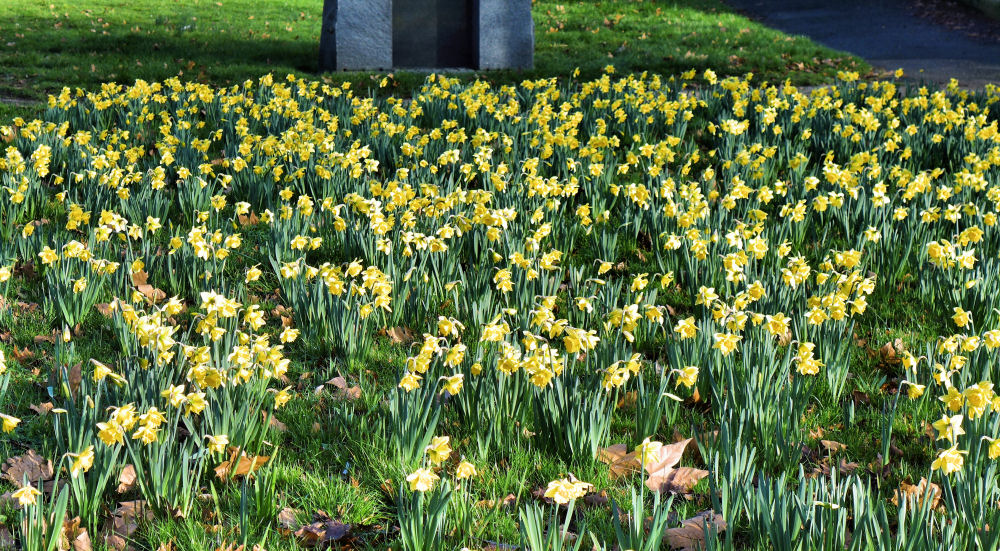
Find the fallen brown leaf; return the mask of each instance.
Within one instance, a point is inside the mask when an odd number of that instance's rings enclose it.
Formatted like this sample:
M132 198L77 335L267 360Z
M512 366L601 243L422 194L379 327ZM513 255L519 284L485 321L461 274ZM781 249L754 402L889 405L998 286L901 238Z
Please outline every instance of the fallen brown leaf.
M77 363L69 369L66 382L68 383L71 392L73 396L76 396L82 383L82 363Z
M332 519L322 511L317 511L311 524L303 526L294 532L300 544L307 547L326 546L343 539L351 530L351 525L342 523Z
M713 528L716 534L723 532L727 526L725 520L719 515L714 514L711 509L681 522L681 527L667 529L664 534L664 539L672 549L679 549L683 551L695 551L704 548L708 530Z
M251 226L259 224L259 218L255 212L250 212L249 215L237 215L238 221L241 226Z
M108 318L113 317L115 311L117 311L118 305L117 300L110 303L99 303L95 305L95 308L99 313Z
M148 275L145 271L140 270L131 274L133 284L140 293L152 302L156 303L165 299L167 295L165 292L147 283Z
M20 351L17 346L13 346L12 355L15 360L19 363L24 364L30 360L34 357L34 353L30 350L26 348Z
M475 503L475 507L480 508L492 509L499 507L513 507L516 503L516 496L512 493L499 500L492 499L488 500L481 500Z
M662 446L659 450L656 458L652 458L644 467L649 475L644 484L653 491L660 492L670 491L676 493L686 493L702 478L708 475L707 471L687 467L674 468L680 461L688 444L692 441L690 437L674 443Z
M878 352L881 359L887 363L892 364L898 364L901 360L900 354L904 351L905 347L901 339L897 337L894 341L887 343L880 348Z
M29 409L37 413L38 415L43 416L49 413L54 407L53 402L47 402L45 403L37 404L33 404L29 405Z
M18 487L23 487L25 476L30 485L52 480L54 473L52 462L36 454L33 449L22 455L8 458L0 469L2 477Z
M127 464L122 470L119 477L119 483L116 490L118 494L124 494L131 490L135 485L137 476L135 468L133 464Z
M346 389L339 389L333 394L333 398L338 401L354 401L361 398L361 388L358 386L354 386Z
M390 341L397 344L409 344L415 340L415 336L413 332L409 327L395 327L384 329L379 332L389 337Z
M584 503L589 506L603 506L607 504L609 500L606 490L603 490L598 493L591 493L586 495L583 499Z
M229 447L230 458L217 466L214 470L218 478L225 482L231 478L233 479L243 476L251 476L253 472L261 468L269 460L269 456L255 456L249 455L233 447Z
M859 405L863 404L866 405L871 403L871 400L867 393L857 390L852 390L852 397L856 404Z
M277 514L277 522L278 530L282 535L287 536L299 529L299 524L296 519L296 515L299 511L298 510L285 507Z
M634 452L629 452L626 444L616 444L605 448L598 448L598 460L609 465L609 474L613 480L640 471L640 466L639 461Z
M700 480L708 476L709 472L704 470L688 467L679 467L669 471L665 474L655 476L651 475L647 481L647 487L656 492L669 492L681 494L689 493Z
M287 425L280 421L276 418L272 416L269 422L269 426L273 429L278 432L284 433L288 431Z
M81 522L80 517L76 517L71 520L63 522L63 530L58 545L59 550L86 551L92 551L92 547L91 540L86 528L80 526Z
M921 478L920 482L915 485L911 484L906 481L901 481L899 489L895 491L891 501L894 505L899 506L901 498L916 503L917 507L922 507L926 497L930 497L931 501L930 506L932 510L937 509L941 501L941 489L936 483L930 482L925 478Z
M128 540L138 529L141 522L148 522L154 519L154 514L143 499L125 502L120 502L119 506L105 524L103 539L105 545L118 551L122 551L128 547Z
M631 409L635 407L638 399L637 391L628 391L620 398L616 405L617 409Z
M845 451L848 447L844 444L836 441L830 440L821 440L820 444L823 449L830 453L836 453L840 451Z

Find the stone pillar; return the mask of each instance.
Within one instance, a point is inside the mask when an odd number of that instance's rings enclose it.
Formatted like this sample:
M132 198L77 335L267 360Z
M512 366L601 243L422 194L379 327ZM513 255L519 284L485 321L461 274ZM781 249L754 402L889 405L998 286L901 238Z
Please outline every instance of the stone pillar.
M389 70L394 67L425 68L528 69L533 67L534 31L531 8L533 0L325 0L320 45L319 67L321 71L342 70Z
M478 0L478 69L529 69L533 67L534 38L534 28L531 10L531 0Z
M387 70L393 67L392 46L392 0L325 0L320 45L319 67L321 71L340 70Z

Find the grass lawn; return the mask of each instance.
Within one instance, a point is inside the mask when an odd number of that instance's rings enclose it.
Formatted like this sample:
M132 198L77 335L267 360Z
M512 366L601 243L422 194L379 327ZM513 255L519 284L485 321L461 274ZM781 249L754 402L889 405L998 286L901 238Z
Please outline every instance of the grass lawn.
M315 75L321 19L322 0L290 0L259 2L252 0L143 0L132 2L97 0L83 4L58 0L44 2L0 1L0 119L39 111L31 105L66 86L95 90L104 82L158 81L172 76L217 85L233 84L269 73ZM869 70L863 61L800 37L791 37L730 12L723 3L712 0L565 2L541 0L535 2L536 45L535 70L524 72L496 72L477 75L498 82L517 82L524 78L567 76L578 66L583 79L593 78L609 63L622 71L674 74L691 68L712 69L721 75L755 73L759 79L807 84L830 81L838 69ZM351 73L324 75L326 82L350 81L367 87L381 80L378 75ZM398 73L391 92L406 95L423 81L423 75Z

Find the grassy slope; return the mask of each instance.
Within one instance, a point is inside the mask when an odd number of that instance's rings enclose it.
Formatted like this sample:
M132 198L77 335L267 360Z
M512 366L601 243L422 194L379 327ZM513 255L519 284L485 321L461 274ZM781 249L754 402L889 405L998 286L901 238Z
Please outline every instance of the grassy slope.
M253 0L136 0L93 0L88 2L0 0L0 121L37 112L33 104L65 86L93 89L105 81L161 80L174 76L223 85L268 73L308 75L316 71L322 0L287 0L260 2ZM499 71L484 76L504 83L527 77L566 76L579 66L582 78L595 77L605 65L613 64L621 71L646 71L671 74L690 69L712 69L721 74L753 72L766 79L807 84L827 80L840 68L869 70L863 61L818 45L803 37L790 37L731 12L716 0L567 2L560 0L535 0L536 68L528 72ZM405 94L424 78L421 74L397 74L394 93ZM340 73L323 77L363 84L380 81L368 73Z

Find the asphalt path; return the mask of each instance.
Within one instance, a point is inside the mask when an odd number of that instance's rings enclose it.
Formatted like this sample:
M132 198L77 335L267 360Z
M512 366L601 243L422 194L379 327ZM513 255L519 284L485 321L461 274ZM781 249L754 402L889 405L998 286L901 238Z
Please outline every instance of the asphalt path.
M909 79L946 84L954 76L965 86L980 87L987 83L1000 84L1000 40L977 40L963 33L917 15L913 12L911 3L905 0L724 0L734 9L769 26L791 34L804 35L823 45L862 57L874 66L888 70L903 69Z

